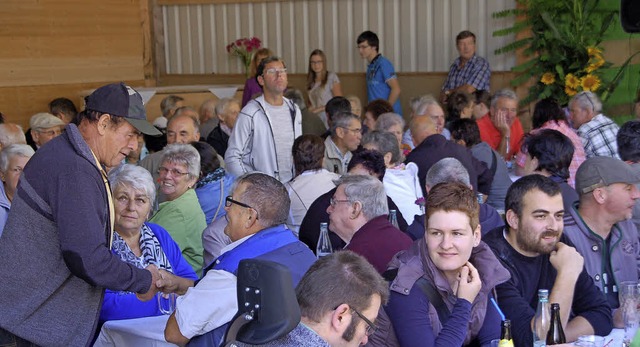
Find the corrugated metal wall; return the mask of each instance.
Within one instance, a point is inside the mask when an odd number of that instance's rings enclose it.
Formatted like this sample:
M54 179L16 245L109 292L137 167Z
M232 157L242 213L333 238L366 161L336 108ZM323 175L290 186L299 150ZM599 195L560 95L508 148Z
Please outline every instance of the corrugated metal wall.
M162 6L162 16L164 56L163 73L178 74L241 73L243 68L238 59L227 54L225 46L236 38L256 36L263 40L263 45L272 49L287 62L289 71L295 73L307 73L308 53L317 48L324 50L327 55L329 70L339 72L364 72L367 66L356 50L356 38L363 30L373 30L380 38L380 52L389 58L399 72L420 72L447 71L451 63L457 56L454 37L462 30L469 29L477 35L477 54L488 59L494 72L508 70L516 63L513 55L494 55L493 51L513 39L492 37L492 32L509 24L508 20L496 20L491 17L493 12L515 7L515 0L290 0L278 2L227 4L172 5Z

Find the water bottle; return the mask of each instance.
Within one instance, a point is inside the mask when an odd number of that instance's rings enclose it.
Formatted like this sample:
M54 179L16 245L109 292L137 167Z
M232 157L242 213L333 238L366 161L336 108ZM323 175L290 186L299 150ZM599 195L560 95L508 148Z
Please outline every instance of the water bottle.
M550 310L548 300L549 293L547 289L538 289L538 295L539 299L534 321L533 326L533 346L536 347L546 346L546 336L549 329L550 319Z
M329 236L328 229L328 223L322 222L320 225L320 233L316 249L317 259L331 254L333 251Z
M394 209L393 209L389 211L389 215L388 219L389 221L395 228L400 229L399 226L397 218L397 211Z

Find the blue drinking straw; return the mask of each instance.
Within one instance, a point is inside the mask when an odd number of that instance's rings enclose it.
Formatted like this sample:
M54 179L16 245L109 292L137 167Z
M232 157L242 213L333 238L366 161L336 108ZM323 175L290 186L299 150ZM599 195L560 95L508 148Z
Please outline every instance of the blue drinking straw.
M492 303L496 309L500 316L502 321L504 321L506 318L503 312L502 312L494 298L490 298L490 299Z

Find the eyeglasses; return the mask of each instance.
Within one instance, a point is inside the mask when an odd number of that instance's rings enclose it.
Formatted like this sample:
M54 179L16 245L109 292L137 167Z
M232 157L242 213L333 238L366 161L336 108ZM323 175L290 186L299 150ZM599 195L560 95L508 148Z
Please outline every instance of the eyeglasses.
M169 169L165 167L161 167L158 169L158 173L161 175L165 175L170 172L172 175L173 176L177 177L181 177L188 174L188 172L182 172L176 169Z
M370 45L362 44L356 46L358 47L356 48L361 49L365 49L371 47Z
M335 199L335 197L332 197L330 200L330 204L331 206L335 206L338 203L350 203L351 201L347 199L342 200L338 199Z
M340 127L346 130L354 133L355 134L361 133L362 128L355 128L353 129L345 127Z
M355 309L352 308L352 311L367 324L367 326L365 332L366 336L371 336L377 330L377 326L363 315Z
M63 129L59 129L53 130L53 129L51 130L36 130L38 133L43 134L50 136L57 136L63 133Z
M285 68L271 68L264 71L263 75L269 75L273 76L278 75L282 75L287 74L287 69Z
M226 207L230 207L233 204L235 204L242 207L255 210L256 212L256 216L258 213L258 211L254 208L251 206L233 199L232 196L227 196L225 200L225 205ZM257 215L256 219L259 219Z

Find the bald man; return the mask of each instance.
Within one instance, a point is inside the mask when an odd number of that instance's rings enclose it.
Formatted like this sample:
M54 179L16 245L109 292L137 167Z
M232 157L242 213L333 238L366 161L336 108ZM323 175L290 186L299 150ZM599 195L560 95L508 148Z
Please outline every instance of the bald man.
M5 123L0 125L0 150L12 144L26 144L26 140L25 135L22 129L19 125L12 123Z
M458 159L468 171L474 191L489 195L492 179L491 171L484 163L479 161L472 156L469 150L462 146L446 139L438 130L432 114L438 114L442 112L442 108L436 101L427 108L426 114L414 117L410 125L410 129L415 147L407 157L405 163L414 162L418 167L418 177L425 196L426 196L425 183L426 174L433 164L444 158L451 157Z

